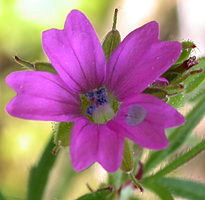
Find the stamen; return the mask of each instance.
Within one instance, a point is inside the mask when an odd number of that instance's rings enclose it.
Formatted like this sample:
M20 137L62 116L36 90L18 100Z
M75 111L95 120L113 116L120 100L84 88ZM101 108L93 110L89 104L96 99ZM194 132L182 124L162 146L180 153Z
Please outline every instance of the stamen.
M141 123L142 122L143 122L147 115L147 112L144 107L143 107L139 105L135 105L131 106L128 110L126 119L126 123L130 126L135 126Z
M116 111L113 107L113 105L116 105L116 100L110 96L108 98L108 93L105 88L102 87L102 88L91 90L93 91L89 91L82 95L81 94L82 110L83 114L92 121L98 124L103 124L107 122L112 119L115 115L117 108Z
M90 98L94 96L94 92L90 91L86 93L85 92L85 97L89 97Z
M100 88L100 89L92 91L87 91L89 92L85 93L85 97L87 97L89 102L91 103L87 109L86 114L90 116L92 116L94 111L95 111L95 108L99 107L99 106L107 104L108 102L106 91L106 89L104 88Z
M87 115L92 116L95 110L95 106L94 105L90 105L87 109L86 113Z

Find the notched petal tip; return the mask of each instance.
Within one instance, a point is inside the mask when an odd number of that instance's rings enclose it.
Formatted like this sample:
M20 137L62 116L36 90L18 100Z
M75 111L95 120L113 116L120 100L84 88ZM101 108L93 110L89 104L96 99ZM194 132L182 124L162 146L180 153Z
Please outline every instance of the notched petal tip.
M16 98L15 96L14 99L13 97L5 107L5 111L10 115L14 117L19 117L19 116L15 111L15 107L18 105L13 105Z
M13 80L15 77L17 72L13 72L9 74L8 74L5 79L6 84L10 87L15 90L14 87L13 82L14 84Z

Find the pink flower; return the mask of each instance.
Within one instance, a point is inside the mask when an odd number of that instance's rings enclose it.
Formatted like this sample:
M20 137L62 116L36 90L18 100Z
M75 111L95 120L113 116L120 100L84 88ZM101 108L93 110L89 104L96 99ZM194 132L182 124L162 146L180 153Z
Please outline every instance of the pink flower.
M80 11L74 10L68 16L63 30L52 29L44 32L42 38L43 48L48 57L58 74L56 75L47 72L25 71L11 73L6 80L9 85L19 94L9 102L6 109L8 113L13 116L25 119L64 122L74 122L71 138L70 152L72 164L75 170L79 171L85 169L95 162L99 163L109 172L113 172L117 170L121 164L122 160L124 139L129 138L142 147L159 150L167 147L168 143L164 130L167 128L181 125L184 121L183 116L177 112L174 108L157 98L147 94L140 94L144 89L161 75L176 61L180 54L181 47L180 43L176 42L158 41L159 28L157 22L151 22L131 32L122 42L113 53L108 61L106 61L101 45L92 26L86 17Z

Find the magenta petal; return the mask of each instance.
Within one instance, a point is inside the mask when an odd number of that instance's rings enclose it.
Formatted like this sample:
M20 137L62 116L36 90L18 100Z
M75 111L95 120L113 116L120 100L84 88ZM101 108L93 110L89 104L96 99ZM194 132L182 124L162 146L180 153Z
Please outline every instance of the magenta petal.
M168 140L165 134L165 132L163 128L158 126L158 125L152 123L147 120L146 120L141 124L140 124L135 128L131 127L127 127L127 137L132 140L137 144L143 147L144 147L155 150L160 150L166 148L168 145Z
M70 93L66 88L64 82L60 79L58 75L54 75L50 73L44 72L21 71L23 72L16 72L12 73L7 77L6 82L10 86L16 91L18 95L10 101L6 108L7 111L10 115L21 118L34 120L55 121L71 121L78 117L80 113L78 97Z
M146 119L150 122L164 128L167 128L174 127L182 125L185 121L185 118L174 108L168 104L157 98L151 95L145 94L140 94L136 96L126 100L123 105L122 107L125 107L125 109L131 105L132 105L136 104L141 106L144 107L147 112L147 116Z
M82 119L75 122L72 132L70 149L72 165L76 171L80 171L85 169L95 162L99 162L108 172L114 172L119 168L122 161L123 145L123 139L116 133L112 131L105 125L100 125L94 124L87 120Z
M177 42L166 42L158 40L158 36L159 28L157 22L151 22L143 26L130 33L117 48L113 53L108 63L107 70L107 84L111 91L121 100L126 98L134 93L139 93L155 80L163 73L176 61L180 54L181 44Z
M91 124L88 120L80 119L82 120L77 120L74 125L72 131L70 148L71 160L73 167L76 171L80 171L85 169L89 167L92 164L97 161L98 144L99 144L97 128L95 124Z
M68 87L76 91L80 92L92 89L101 86L104 80L105 74L105 57L100 43L92 26L84 14L77 10L73 10L68 16L66 20L64 30L53 29L43 32L42 40L43 44L43 48L48 57L55 68Z
M122 105L115 118L109 122L108 121L108 126L114 130L119 132L122 135L132 140L137 144L144 147L157 150L162 149L167 147L168 143L167 138L165 134L165 129L167 128L181 125L184 121L184 117L179 113L174 108L157 98L150 95L142 94L136 96L125 101ZM136 105L143 107L147 113L145 119L139 124L135 126L132 126L127 123L127 115L131 107Z
M102 125L104 126L99 126L99 130L98 128L99 134L99 146L98 157L98 161L107 171L111 173L116 171L120 166L122 161L123 153L123 148L124 140L120 135L118 132L113 131L106 126L108 125Z

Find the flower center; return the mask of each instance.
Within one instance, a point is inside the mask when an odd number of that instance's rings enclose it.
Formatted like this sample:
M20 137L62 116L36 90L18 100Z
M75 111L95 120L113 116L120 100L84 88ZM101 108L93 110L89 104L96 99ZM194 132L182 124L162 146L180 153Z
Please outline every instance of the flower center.
M118 109L118 105L119 105L118 101L109 94L108 93L106 89L107 88L102 87L102 88L91 90L93 91L89 91L84 94L81 95L82 113L88 118L92 121L98 124L103 124L107 122L112 119L115 115L115 114Z

